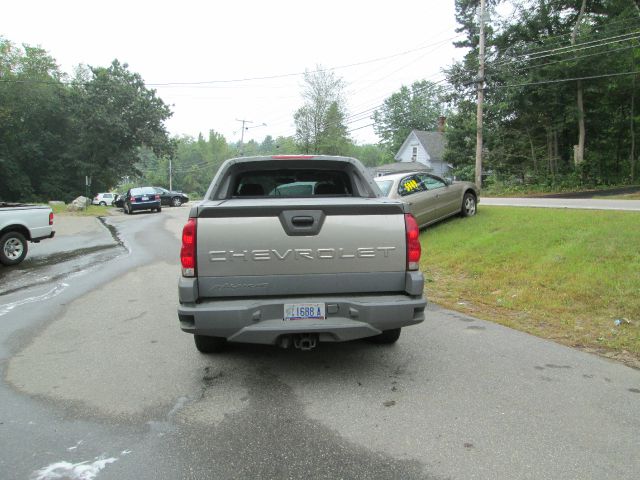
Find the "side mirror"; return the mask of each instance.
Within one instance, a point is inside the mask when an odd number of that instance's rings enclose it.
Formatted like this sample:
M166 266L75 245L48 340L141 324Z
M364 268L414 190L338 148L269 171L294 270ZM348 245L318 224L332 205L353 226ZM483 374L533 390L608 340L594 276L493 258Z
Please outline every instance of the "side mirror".
M447 185L451 185L454 181L455 180L451 177L445 177L445 182L446 180Z

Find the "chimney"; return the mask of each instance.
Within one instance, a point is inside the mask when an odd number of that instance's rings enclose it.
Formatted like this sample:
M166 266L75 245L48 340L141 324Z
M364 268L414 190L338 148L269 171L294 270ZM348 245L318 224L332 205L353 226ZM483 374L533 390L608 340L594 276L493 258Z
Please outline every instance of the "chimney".
M446 117L442 116L439 116L438 119L438 126L437 131L441 133L443 133L445 129Z

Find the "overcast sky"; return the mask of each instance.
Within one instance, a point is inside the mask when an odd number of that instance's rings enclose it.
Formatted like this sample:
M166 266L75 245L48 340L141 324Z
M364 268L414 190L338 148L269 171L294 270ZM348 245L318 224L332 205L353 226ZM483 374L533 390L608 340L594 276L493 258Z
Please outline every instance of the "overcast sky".
M377 138L369 124L371 111L393 92L419 79L442 80L442 69L464 53L452 46L455 24L453 0L336 1L307 2L283 0L261 1L130 1L114 0L106 2L51 0L3 2L0 18L0 35L17 44L40 45L51 54L65 72L71 73L75 65L107 66L115 58L127 63L172 108L174 115L166 124L171 134L196 136L212 129L223 134L230 141L240 140L242 118L249 121L244 140L294 134L293 114L301 105L302 72L321 66L336 69L334 73L345 80L350 134L359 143L377 142ZM209 82L196 85L156 85L166 83L190 83ZM260 77L278 77L269 79L238 81Z

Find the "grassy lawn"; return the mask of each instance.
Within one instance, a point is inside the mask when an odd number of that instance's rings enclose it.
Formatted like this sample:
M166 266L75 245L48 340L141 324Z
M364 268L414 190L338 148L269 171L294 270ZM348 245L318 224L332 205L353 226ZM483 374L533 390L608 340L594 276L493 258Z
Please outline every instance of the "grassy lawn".
M425 274L427 298L437 304L539 336L615 358L640 368L640 213L626 212L512 208L508 207L481 207L478 215L468 219L455 218L426 229L421 236L423 248L422 269ZM620 326L614 324L616 319L627 319Z
M84 216L107 216L111 215L110 210L112 207L95 205L89 205L87 209L83 211L71 212L67 212L67 205L50 205L53 211L54 215Z

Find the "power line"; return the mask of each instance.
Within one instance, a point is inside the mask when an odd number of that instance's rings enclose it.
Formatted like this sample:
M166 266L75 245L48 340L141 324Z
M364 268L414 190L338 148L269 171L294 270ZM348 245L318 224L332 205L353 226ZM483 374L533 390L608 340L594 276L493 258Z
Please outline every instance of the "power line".
M496 85L491 88L510 88L524 86L531 86L549 84L559 83L582 80L586 80L604 78L620 76L633 75L640 74L640 71L635 71L631 72L628 72L605 74L590 76L571 78L565 79L547 80L549 81L532 82L516 84L506 85Z
M574 57L545 63L541 64L533 64L526 66L521 66L518 68L524 69L539 68L560 63L570 62L578 60L595 56L614 53L619 51L628 50L633 48L637 48L637 45L628 45L630 46L621 47L616 49L606 50L589 54ZM493 68L494 64L489 67Z
M568 46L551 49L533 54L521 53L517 58L505 59L501 61L493 62L494 66L517 62L520 59L533 60L537 60L551 56L568 53L573 53L591 48L595 48L615 43L632 40L640 38L640 31L635 31L624 35L614 36L588 42L584 42L573 46Z
M193 82L177 82L155 83L148 83L145 85L154 87L163 86L168 86L203 85L217 83L232 83L253 81L260 80L269 80L296 76L300 76L311 73L317 73L328 72L382 61L420 51L435 45L457 38L459 35L434 43L390 55L359 62L327 68L318 69L309 71L280 74L267 76L253 77L238 79L216 80Z
M636 28L640 26L640 23L637 18L633 19L629 19L617 21L611 21L601 25L607 27L613 25L635 23L632 27ZM551 46L558 46L567 40L560 40L555 42L550 42L552 45L544 45L536 44L538 48L534 48L525 53L534 54L539 53L540 49L547 49ZM551 40L563 38L572 35L572 31L563 34L552 36L540 36L539 39L545 42ZM620 26L615 28L609 29L607 33L615 33L627 30L630 27ZM598 35L606 32L600 31L593 31L586 35L588 37ZM535 42L518 42L519 45L523 44L535 44Z

